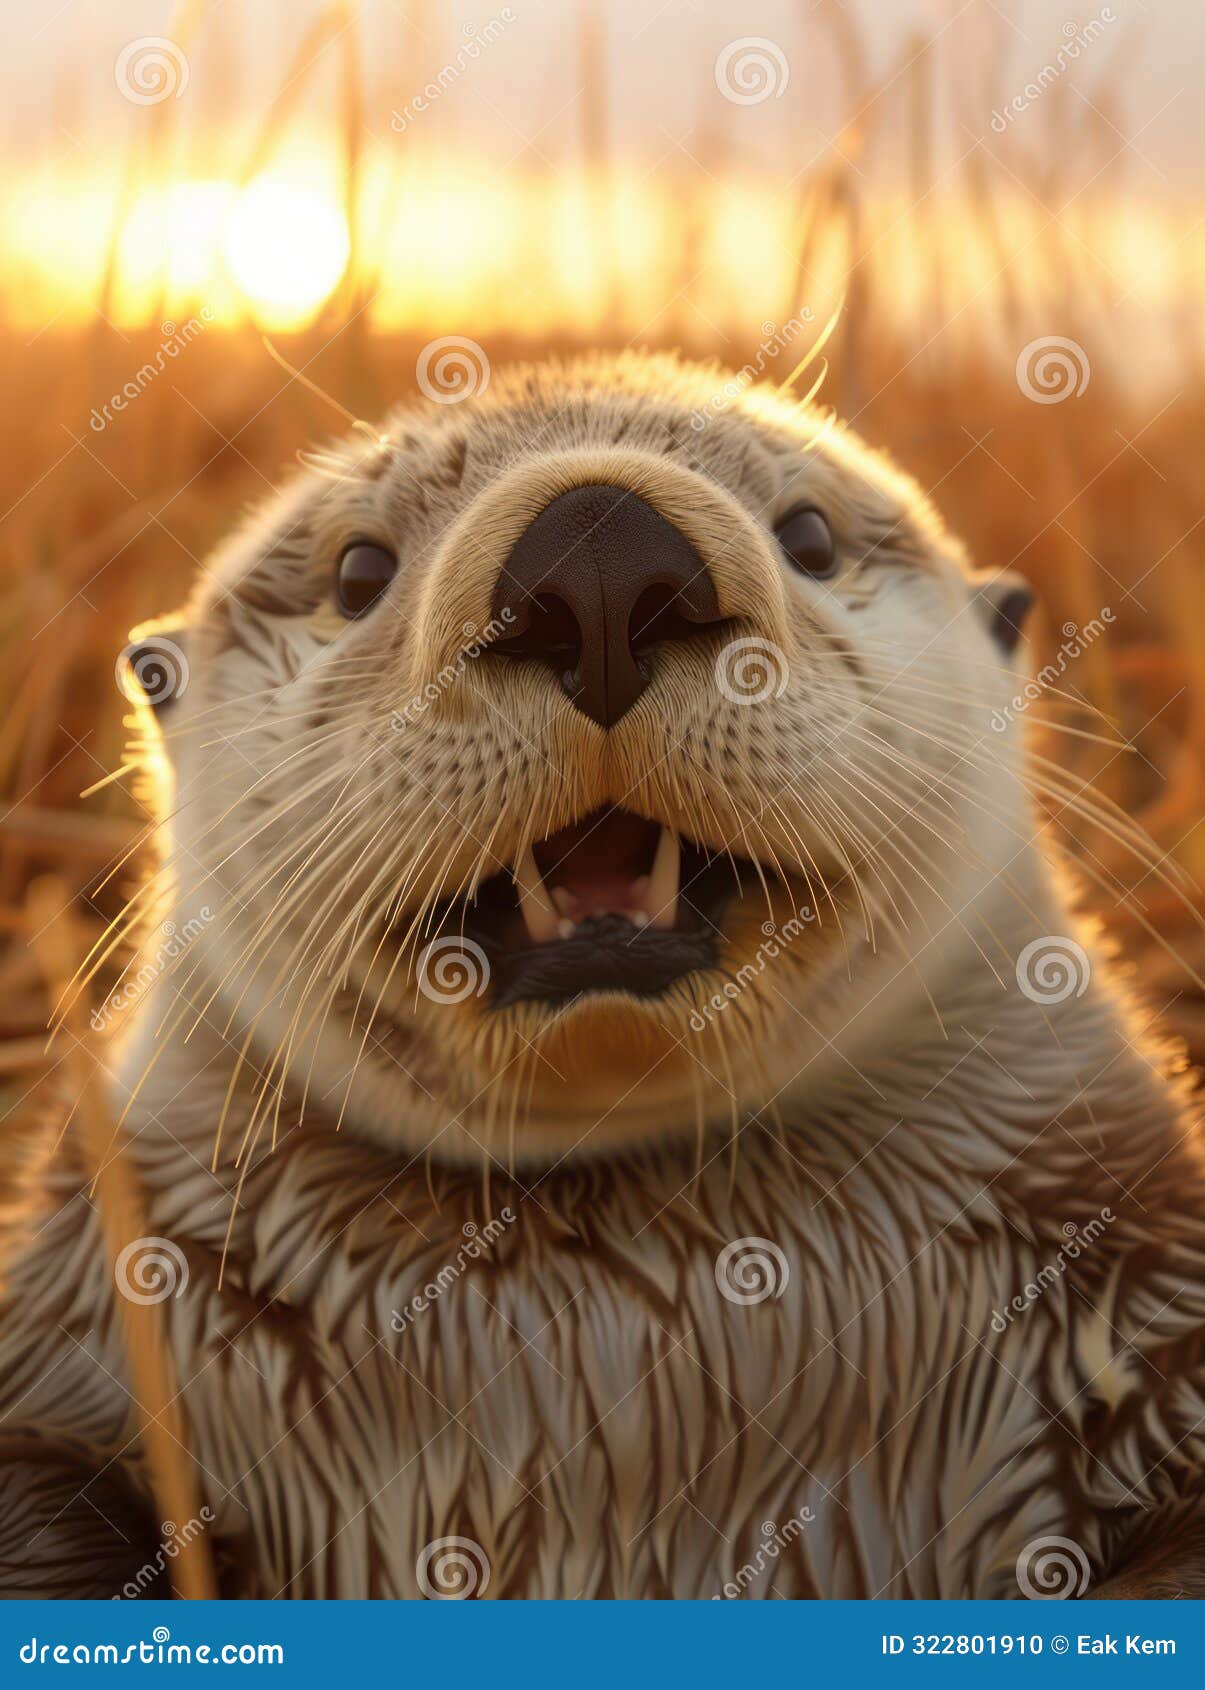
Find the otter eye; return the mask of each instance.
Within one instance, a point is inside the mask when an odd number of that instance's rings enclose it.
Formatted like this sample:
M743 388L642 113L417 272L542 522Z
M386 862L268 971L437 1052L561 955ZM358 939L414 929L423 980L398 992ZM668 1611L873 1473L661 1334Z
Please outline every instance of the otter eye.
M336 592L338 607L344 616L354 618L366 614L396 574L397 560L392 552L374 543L359 541L347 547L341 555L338 563Z
M830 527L819 511L811 507L800 507L788 513L776 527L775 532L780 548L793 567L811 577L823 580L836 572L837 562L834 541Z

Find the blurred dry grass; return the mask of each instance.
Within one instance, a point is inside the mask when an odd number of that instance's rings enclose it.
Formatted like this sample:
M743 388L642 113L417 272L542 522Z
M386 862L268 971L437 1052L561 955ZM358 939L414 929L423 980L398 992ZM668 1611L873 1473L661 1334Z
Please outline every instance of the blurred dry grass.
M856 29L841 8L824 9L844 71L850 123L796 187L791 289L780 314L836 281L847 300L821 397L918 476L981 565L1013 564L1035 584L1042 605L1034 627L1039 665L1058 645L1065 622L1085 626L1108 606L1116 620L1069 668L1061 683L1117 724L1129 752L1060 738L1047 753L1091 777L1199 881L1205 881L1205 837L1200 826L1205 693L1200 454L1205 412L1198 328L1201 279L1178 275L1160 321L1123 346L1110 327L1109 278L1093 254L1090 222L1111 191L1114 138L1055 89L1034 119L1031 165L1002 212L1002 177L976 148L935 194L932 155L933 64L922 40L877 85ZM253 324L210 328L101 433L88 416L156 351L168 299L142 329L112 328L107 311L82 328L0 329L7 402L0 418L0 570L3 574L0 865L0 1074L12 1101L24 1099L42 1074L46 994L28 945L25 886L45 870L80 889L76 915L93 936L116 910L134 863L94 890L147 821L127 780L78 796L122 763L123 707L113 663L133 623L173 606L242 507L270 490L299 449L332 432L332 411L269 360ZM1090 902L1119 937L1142 989L1199 1058L1205 1058L1205 1004L1188 971L1150 936L1153 927L1205 973L1205 948L1193 923L1150 872L1103 832L1075 824L1074 848L1095 879ZM476 332L473 320L434 321L401 335L372 326L373 263L354 246L349 270L315 321L302 332L275 337L287 357L355 414L368 417L413 391L416 354L433 334ZM716 355L735 367L756 356L763 327L735 313L711 334L690 304L708 205L697 194L677 207L678 290L638 335L631 332L618 279L602 289L612 308L541 335L488 337L490 363L628 342ZM1081 342L1093 367L1087 391L1060 404L1038 405L1019 391L1012 359L1030 339L1056 334ZM579 146L591 194L607 176L607 137L592 39L598 8L581 7L583 99ZM344 12L339 6L297 47L247 169L270 154L281 125L308 117L305 67ZM872 194L863 168L888 110L908 166L907 212ZM340 46L340 146L347 205L354 205L360 161L356 59ZM897 275L882 256L902 228L913 254L912 298L902 325ZM1119 52L1109 58L1092 110L1119 118ZM699 138L710 176L720 183L731 161L724 131ZM1158 335L1176 347L1170 366L1153 373ZM1092 179L1093 202L1059 212ZM172 121L172 102L155 110L161 129ZM979 263L956 262L973 240Z

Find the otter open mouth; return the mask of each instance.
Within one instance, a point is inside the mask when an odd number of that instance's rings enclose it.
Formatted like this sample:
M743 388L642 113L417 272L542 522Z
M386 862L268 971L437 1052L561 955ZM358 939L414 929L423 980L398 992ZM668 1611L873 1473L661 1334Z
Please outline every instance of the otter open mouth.
M489 960L491 1001L498 1008L526 1000L562 1004L586 993L612 991L652 998L689 972L715 966L722 938L719 926L728 907L743 891L743 877L756 872L747 860L710 851L635 813L613 807L598 811L530 847L514 867L483 882L472 903L448 907L443 925L479 945Z

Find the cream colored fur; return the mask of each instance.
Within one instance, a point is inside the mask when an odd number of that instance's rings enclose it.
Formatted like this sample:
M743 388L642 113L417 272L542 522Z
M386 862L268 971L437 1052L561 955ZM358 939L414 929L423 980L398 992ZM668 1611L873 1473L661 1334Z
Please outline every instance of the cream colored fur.
M423 1547L455 1535L481 1546L493 1596L789 1596L1016 1596L1018 1556L1043 1535L1073 1538L1099 1579L1200 1490L1204 1408L1201 1150L1169 1060L1143 1032L1049 864L1018 731L989 727L1018 678L989 632L995 587L971 574L915 485L818 413L754 392L698 430L689 423L724 377L664 360L631 359L499 378L479 401L398 412L377 443L352 442L236 536L201 582L188 614L189 687L166 715L159 759L165 863L140 900L148 951L164 916L200 931L106 1046L112 1097L150 1196L152 1229L184 1252L188 1289L165 1305L203 1490L245 1595L416 1595ZM762 863L769 886L729 915L722 968L642 1003L595 997L559 1011L431 1001L415 981L434 906L514 861L521 847L610 802ZM462 655L487 622L496 571L523 527L559 491L592 480L629 487L679 525L706 561L724 614L784 662L781 695L734 703L715 682L723 639L661 648L652 685L609 733L573 710L545 670ZM72 1134L31 1180L0 1336L0 1391L11 1423L67 1432L138 1478L113 1297ZM332 609L337 550L355 534L389 542L402 564L385 603L353 625ZM775 552L773 520L804 498L827 512L844 560L835 582L804 581ZM1017 983L1024 947L1053 934L1087 944L1091 970L1083 994L1037 1003ZM720 1294L716 1257L743 1238L771 1240L787 1265L780 1294L746 1305ZM414 1320L395 1321L479 1227L514 1216ZM766 1571L747 1576L764 1533L808 1509L808 1522ZM765 932L807 907L807 928L759 967ZM997 1331L992 1317L1041 1273L1043 1293ZM1106 1212L1102 1231L1068 1260L1067 1240Z

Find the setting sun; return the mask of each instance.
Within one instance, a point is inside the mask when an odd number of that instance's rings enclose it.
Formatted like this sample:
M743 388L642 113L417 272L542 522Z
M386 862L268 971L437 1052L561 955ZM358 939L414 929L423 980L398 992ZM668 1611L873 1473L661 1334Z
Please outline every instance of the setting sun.
M225 229L221 250L231 276L259 325L268 329L288 330L303 325L326 300L346 268L350 247L347 224L337 204L320 190L288 178L265 176L254 179L240 195Z

